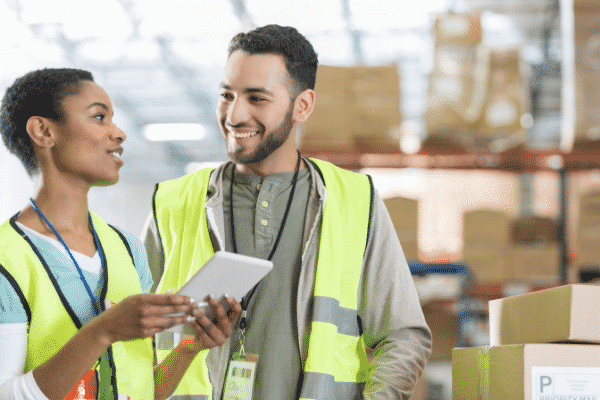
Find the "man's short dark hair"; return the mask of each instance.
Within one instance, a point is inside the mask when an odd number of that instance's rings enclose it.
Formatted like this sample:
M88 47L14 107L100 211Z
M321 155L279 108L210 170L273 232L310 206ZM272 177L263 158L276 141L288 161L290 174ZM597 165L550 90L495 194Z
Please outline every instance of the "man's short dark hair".
M51 69L47 68L30 72L19 78L6 90L0 109L0 130L4 143L10 152L16 155L22 162L29 175L33 176L39 169L38 163L34 150L34 146L27 132L26 127L27 120L34 115L60 122L64 117L62 106L62 100L68 96L78 93L84 81L94 81L91 73L85 70L62 68L64 69Z
M240 33L233 37L230 43L228 51L230 56L235 50L242 50L250 54L271 53L280 55L284 57L286 68L295 83L297 94L307 89L314 89L318 64L318 59L313 47L308 40L293 27L286 27L273 24L257 28L247 33Z

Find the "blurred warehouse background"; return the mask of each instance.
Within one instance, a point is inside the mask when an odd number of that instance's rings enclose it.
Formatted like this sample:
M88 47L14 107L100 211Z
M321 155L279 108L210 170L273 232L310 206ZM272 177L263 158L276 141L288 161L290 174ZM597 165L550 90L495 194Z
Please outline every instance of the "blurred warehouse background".
M229 41L236 33L271 23L294 26L312 42L321 61L317 79L317 108L309 121L300 128L299 145L303 153L371 174L388 207L408 259L415 265L446 264L468 268L471 279L500 293L565 282L578 279L581 269L600 265L596 250L600 241L600 112L600 0L431 0L409 1L369 0L306 0L299 2L272 0L172 0L168 2L133 0L106 0L96 3L73 0L0 0L0 87L2 91L26 71L46 67L74 67L92 70L97 82L107 90L116 108L116 123L128 134L119 184L91 190L91 207L111 222L139 235L150 210L154 184L227 159L215 115L219 84ZM458 310L464 297L463 274L456 280L421 281L419 288L427 314L438 340L432 360L448 363L451 346L485 344L485 311L471 304L479 319L464 323ZM35 187L18 161L2 147L0 151L0 217L4 220L22 208ZM430 398L442 399L448 396L448 383L440 382L437 396L429 388ZM443 298L449 303L430 303Z

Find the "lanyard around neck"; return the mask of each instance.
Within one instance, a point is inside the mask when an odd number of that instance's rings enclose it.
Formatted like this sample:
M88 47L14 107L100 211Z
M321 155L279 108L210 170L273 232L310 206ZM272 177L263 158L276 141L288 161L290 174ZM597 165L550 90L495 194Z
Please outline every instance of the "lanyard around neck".
M73 262L85 287L87 293L90 298L92 305L96 315L100 314L100 313L95 297L92 292L90 287L85 278L82 271L67 245L59 234L37 206L32 198L30 198L31 203L33 207L36 211L50 228L66 250L69 256ZM92 231L95 243L100 257L101 269L103 268L104 262L104 258L102 250L95 230L93 224L91 216L88 211L89 222L92 229Z

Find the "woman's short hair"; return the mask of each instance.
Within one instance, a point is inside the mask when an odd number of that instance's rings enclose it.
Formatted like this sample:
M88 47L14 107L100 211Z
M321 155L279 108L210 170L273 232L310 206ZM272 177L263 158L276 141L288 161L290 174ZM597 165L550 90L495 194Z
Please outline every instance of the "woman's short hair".
M7 89L1 103L0 112L0 129L4 143L10 152L16 155L23 164L28 173L31 177L38 171L39 167L32 142L26 129L27 120L33 116L39 116L59 122L63 122L64 116L62 106L62 100L68 96L79 93L83 81L94 81L91 73L85 70L65 68L59 69L47 68L30 72L19 78Z

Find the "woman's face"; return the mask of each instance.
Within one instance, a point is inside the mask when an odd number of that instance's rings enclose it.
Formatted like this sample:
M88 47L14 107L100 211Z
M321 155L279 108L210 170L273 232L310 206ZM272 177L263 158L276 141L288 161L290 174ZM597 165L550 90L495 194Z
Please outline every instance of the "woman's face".
M109 96L99 85L90 81L83 81L78 93L65 97L61 104L64 117L62 122L56 123L57 137L52 153L54 163L60 172L70 178L77 180L82 179L90 185L99 186L114 184L119 180L119 170L123 163L121 156L123 150L121 145L127 136L113 123L112 118L114 113Z

